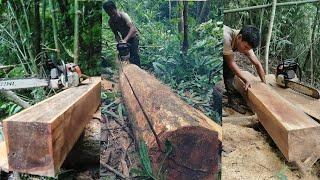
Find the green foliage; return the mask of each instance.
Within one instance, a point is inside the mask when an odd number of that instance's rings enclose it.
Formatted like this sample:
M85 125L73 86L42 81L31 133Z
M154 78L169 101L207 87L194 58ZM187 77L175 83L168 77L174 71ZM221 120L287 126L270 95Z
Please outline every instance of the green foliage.
M315 38L314 51L313 57L314 57L314 66L316 81L316 86L320 87L320 73L319 69L320 61L319 59L320 55L320 51L319 47L320 41L319 37L320 33L319 23L319 19L316 19L317 7L319 10L319 3L305 3L307 4L277 7L270 47L270 63L274 68L281 60L288 59L295 59L303 68L303 73L304 79L308 81L310 78L310 53L309 55L311 40L310 33L311 35L314 25L316 25L314 34ZM249 24L257 26L255 27L260 27L260 21L262 24L261 28L262 32L262 42L261 51L263 52L265 48L266 36L270 20L271 8L260 9L226 14L224 23L235 29L239 29L244 25ZM270 1L262 0L233 1L229 0L225 0L225 9L233 9L243 7L248 7L270 3ZM281 2L289 2L289 0L282 0Z
M165 141L165 148L164 157L161 162L159 166L158 172L154 172L152 168L151 161L149 157L148 147L147 146L144 140L141 140L139 144L139 149L140 159L143 169L143 170L138 169L134 168L131 171L131 173L139 177L139 179L143 179L148 180L148 179L157 180L165 180L166 178L165 173L163 168L165 161L173 152L173 147L170 141L168 140Z
M183 56L177 47L179 45L178 41L170 43L162 49L149 56L153 65L153 70L158 78L159 78L164 82L169 85L188 103L200 109L208 115L216 119L209 100L212 98L212 86L221 79L222 60L220 52L222 51L222 22L214 22L211 20L200 25L196 30L198 38L192 45L187 55Z
M286 166L285 166L277 173L276 177L280 180L287 180L288 179L286 175L285 174L286 171L288 170Z
M39 1L39 5L40 21L37 20L35 14L35 1L25 0L24 7L20 1L3 1L0 4L0 65L14 65L15 67L9 71L4 71L0 70L0 78L21 78L33 76L42 77L49 77L45 72L47 69L47 62L51 54L55 54L52 21L51 17L52 13L49 7L49 0ZM101 72L100 62L101 50L101 2L97 1L79 1L80 6L79 11L80 17L79 22L79 49L80 47L79 64L81 69L84 74L91 76L99 76ZM56 21L61 57L65 62L73 62L74 24L74 1L64 1L63 5L58 3L62 1L53 1L56 11L54 12ZM44 99L53 94L51 90L47 88L34 88L36 89L22 90L17 92L25 100L32 105ZM42 26L39 27L41 36L40 47L40 53L36 52L36 37L37 31L36 21ZM1 118L8 116L9 110L2 110L0 114ZM9 104L9 100L2 98L0 104Z
M9 103L3 103L0 107L0 111L3 111L10 116L19 112L22 110L22 107L12 102L7 102Z
M221 53L222 49L222 17L219 13L219 8L214 5L214 11L210 17L214 18L202 24L198 22L198 18L202 5L200 2L189 2L189 16L188 20L189 28L189 40L190 48L187 54L183 55L181 51L182 34L178 32L178 24L180 20L180 14L181 8L177 2L172 2L171 20L169 17L168 2L162 1L132 1L127 0L117 2L118 8L128 13L138 28L140 33L140 55L143 68L155 74L158 78L178 93L185 101L204 112L213 119L218 119L212 109L210 102L212 98L212 86L221 79L222 61ZM107 23L109 18L104 12L102 26L104 30L102 35L106 42L103 48L103 54L106 58L108 67L114 67L115 61L115 53L114 37Z

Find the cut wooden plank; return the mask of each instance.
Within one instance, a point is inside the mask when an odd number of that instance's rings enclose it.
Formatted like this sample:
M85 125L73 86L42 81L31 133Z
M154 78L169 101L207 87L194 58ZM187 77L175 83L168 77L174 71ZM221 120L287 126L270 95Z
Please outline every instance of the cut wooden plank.
M320 121L320 99L316 99L305 95L295 91L289 88L284 88L280 87L276 84L275 75L273 74L268 74L270 75L266 75L267 84L273 89L280 95L286 99L294 105L300 108L306 113L311 116Z
M120 75L120 84L124 101L128 111L129 115L132 119L134 133L138 142L145 141L148 147L153 160L154 169L157 170L163 158L164 143L167 139L172 143L174 156L166 160L165 166L168 171L168 179L187 179L191 177L195 179L212 179L216 178L219 165L220 152L222 136L221 135L221 127L202 113L184 102L178 97L166 86L162 84L155 78L134 65L124 65L123 71ZM157 143L157 137L159 141L160 149Z
M8 155L9 170L25 173L47 176L55 176L67 155L79 137L88 121L92 118L92 114L96 111L100 103L100 77L94 77L85 81L83 85L65 90L23 111L8 118L3 121L5 139Z
M292 162L292 161L300 164L311 157L320 157L320 124L307 115L300 109L293 105L283 97L278 94L265 84L248 72L243 72L244 75L248 80L252 82L252 86L246 93L243 88L244 84L237 76L235 79L235 88L244 96L258 116L259 120L281 151L288 161Z
M6 146L5 141L1 141L0 144L0 171L4 171L8 172L9 170L8 164L8 160Z

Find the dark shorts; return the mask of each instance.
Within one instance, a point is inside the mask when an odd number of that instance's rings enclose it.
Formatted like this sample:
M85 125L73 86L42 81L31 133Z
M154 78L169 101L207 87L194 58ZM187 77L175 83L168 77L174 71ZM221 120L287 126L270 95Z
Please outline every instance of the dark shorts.
M223 77L226 91L229 98L234 97L241 97L240 93L236 90L233 84L235 75L234 73L229 67L226 61L225 62L225 58L223 58Z
M130 60L129 58L130 63L135 64L140 67L140 63L139 50L139 37L137 36L135 37L134 37L128 40L128 42L130 45Z

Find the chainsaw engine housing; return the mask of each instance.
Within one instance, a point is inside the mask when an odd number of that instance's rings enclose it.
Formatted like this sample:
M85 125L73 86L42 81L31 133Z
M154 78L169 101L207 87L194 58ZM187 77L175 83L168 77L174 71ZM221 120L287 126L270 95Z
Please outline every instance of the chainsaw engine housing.
M130 44L121 42L120 41L117 45L118 54L119 58L121 61L125 61L129 60L130 56Z
M278 85L285 87L287 87L287 85L286 81L290 80L291 81L297 82L301 81L301 71L300 67L298 63L292 60L286 60L277 66L276 73L276 81Z

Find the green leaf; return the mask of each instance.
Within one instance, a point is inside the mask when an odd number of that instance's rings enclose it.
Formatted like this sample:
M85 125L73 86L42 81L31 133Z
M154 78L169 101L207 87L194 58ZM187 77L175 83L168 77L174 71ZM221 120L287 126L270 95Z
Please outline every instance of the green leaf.
M123 112L122 114L123 110L121 102L118 106L118 110L117 108L118 114L121 120L125 119L123 117Z
M13 114L15 114L21 111L22 109L22 107L21 106L17 106L12 113Z
M151 163L149 156L148 149L146 144L144 140L141 140L139 144L140 144L139 150L141 163L143 166L147 174L151 177L153 177L153 175Z
M9 115L13 115L13 113L15 109L18 105L17 104L13 104L9 109Z

